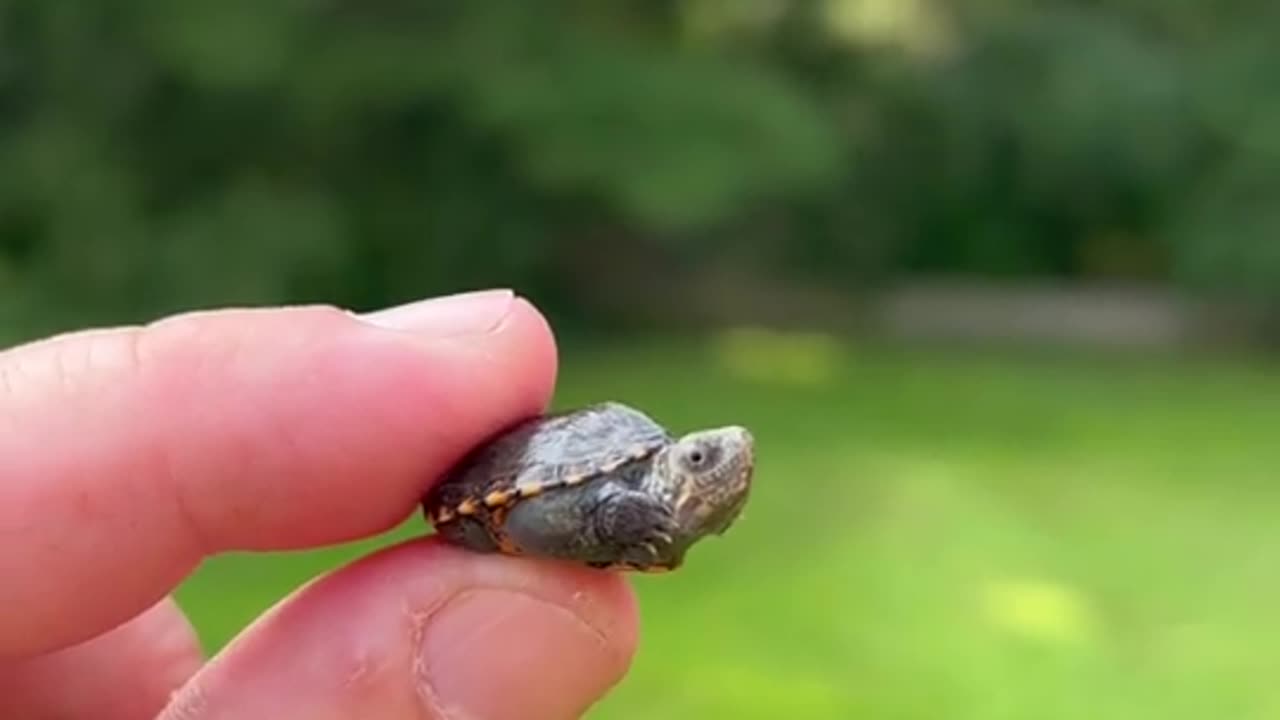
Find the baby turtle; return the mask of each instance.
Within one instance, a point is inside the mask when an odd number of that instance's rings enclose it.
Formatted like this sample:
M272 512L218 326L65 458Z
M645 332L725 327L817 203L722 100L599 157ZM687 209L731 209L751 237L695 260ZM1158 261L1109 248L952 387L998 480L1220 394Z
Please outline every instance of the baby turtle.
M731 426L702 430L677 437L642 412L622 404L607 402L568 412L540 416L515 425L468 455L424 500L426 514L444 540L478 552L551 557L603 569L657 572L679 568L688 549L707 534L723 534L738 517L748 498L754 467L754 437L743 427Z

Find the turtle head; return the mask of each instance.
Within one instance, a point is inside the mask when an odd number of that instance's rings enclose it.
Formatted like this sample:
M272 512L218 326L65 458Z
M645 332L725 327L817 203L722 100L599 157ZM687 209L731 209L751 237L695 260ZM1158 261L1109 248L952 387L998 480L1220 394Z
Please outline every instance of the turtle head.
M728 426L689 433L679 438L664 451L659 475L667 484L673 498L677 523L690 541L708 534L723 534L736 519L747 501L754 470L754 438L748 430L739 426Z

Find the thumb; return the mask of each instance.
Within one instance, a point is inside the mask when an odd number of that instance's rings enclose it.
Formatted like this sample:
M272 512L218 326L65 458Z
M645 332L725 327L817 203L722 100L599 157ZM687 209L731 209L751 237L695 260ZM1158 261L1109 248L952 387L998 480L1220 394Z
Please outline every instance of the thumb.
M160 720L271 720L288 716L313 720L419 718L435 720L574 720L581 717L626 673L636 644L636 607L626 581L614 574L532 559L470 554L427 538L384 550L305 587L250 628L179 692Z

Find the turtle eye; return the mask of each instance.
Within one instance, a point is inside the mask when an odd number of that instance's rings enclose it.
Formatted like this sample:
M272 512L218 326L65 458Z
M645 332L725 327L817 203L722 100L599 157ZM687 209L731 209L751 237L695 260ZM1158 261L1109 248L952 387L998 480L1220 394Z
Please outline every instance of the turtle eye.
M685 456L686 463L691 470L700 471L707 469L710 465L713 459L713 454L709 448L698 446L689 449Z

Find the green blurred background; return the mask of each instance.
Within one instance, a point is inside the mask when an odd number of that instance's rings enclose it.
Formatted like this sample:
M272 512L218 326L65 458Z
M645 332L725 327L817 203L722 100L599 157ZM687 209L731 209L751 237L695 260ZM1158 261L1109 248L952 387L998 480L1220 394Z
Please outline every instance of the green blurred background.
M145 321L166 313L214 305L326 302L365 310L423 296L490 286L516 287L550 315L562 343L558 406L608 399L631 401L678 429L729 421L750 425L760 441L758 489L746 517L727 538L698 548L684 573L636 580L644 618L643 644L631 675L591 718L1273 718L1279 716L1280 530L1275 524L1280 384L1272 349L1280 335L1280 214L1270 203L1280 183L1280 52L1272 48L1280 8L1261 0L688 0L552 0L524 4L386 0L57 2L0 0L0 344L87 325ZM314 553L213 558L179 593L212 651L294 586L363 552L424 530L416 519L391 536Z

